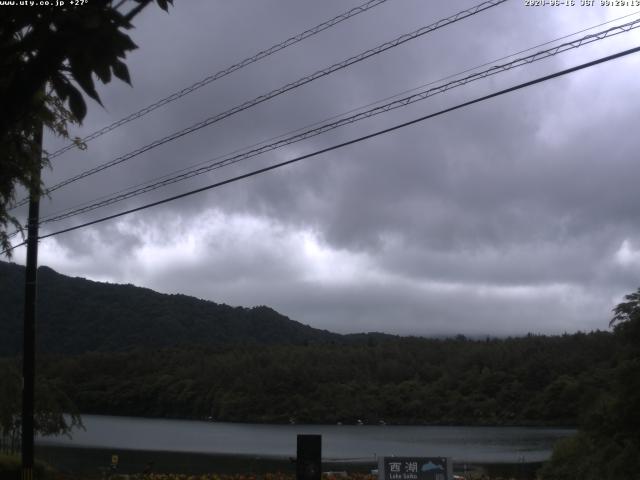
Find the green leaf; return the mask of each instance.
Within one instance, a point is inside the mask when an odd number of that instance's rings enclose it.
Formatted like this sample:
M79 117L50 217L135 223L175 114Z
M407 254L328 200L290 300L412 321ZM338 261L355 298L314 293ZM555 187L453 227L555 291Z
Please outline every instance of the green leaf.
M81 94L77 89L72 86L71 85L68 91L69 95L69 106L71 111L78 121L82 121L87 113L87 109L86 104Z
M74 80L76 81L85 92L88 95L101 105L102 105L101 101L97 92L95 89L94 83L89 70L78 64L78 62L72 61L71 65L71 69Z
M129 51L133 50L138 48L136 44L133 42L129 36L121 32L116 32L113 37L112 44L115 48L119 48L122 52Z
M101 81L105 84L109 83L111 79L111 71L108 64L104 63L97 64L94 68L96 74Z
M116 77L130 85L131 85L131 81L128 69L125 63L116 59L112 66L113 73Z
M63 101L67 99L70 94L69 89L73 88L70 84L67 78L63 75L57 74L59 75L54 75L51 79L51 83L55 91L57 96Z

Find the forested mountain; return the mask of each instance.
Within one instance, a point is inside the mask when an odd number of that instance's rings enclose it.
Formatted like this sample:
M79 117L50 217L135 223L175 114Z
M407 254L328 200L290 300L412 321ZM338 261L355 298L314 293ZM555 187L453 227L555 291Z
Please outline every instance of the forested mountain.
M47 267L40 267L38 275L38 350L42 352L75 354L92 351L122 351L137 347L167 347L180 345L277 344L290 344L362 341L367 339L357 336L343 336L323 330L316 329L292 320L265 306L250 308L228 306L183 295L167 295L131 285L110 284L62 275ZM25 268L16 264L0 262L0 355L15 355L21 348L23 297Z
M459 337L448 339L402 338L381 334L340 335L309 327L291 320L266 307L247 308L226 306L182 295L166 295L130 285L116 285L63 276L43 266L39 272L38 374L61 392L66 392L81 412L262 422L271 422L352 423L357 421L413 424L576 425L593 400L612 388L622 339L609 332L578 333L570 335L477 340ZM0 348L0 367L16 372L21 333L23 267L0 262Z

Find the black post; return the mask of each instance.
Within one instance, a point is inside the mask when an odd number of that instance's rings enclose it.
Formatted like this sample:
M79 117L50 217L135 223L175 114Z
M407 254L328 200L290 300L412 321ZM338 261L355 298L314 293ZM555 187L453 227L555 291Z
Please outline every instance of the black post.
M39 205L38 187L40 180L40 165L38 165L34 180L34 185L30 190L30 197L28 219L26 270L25 288L23 349L23 377L21 451L22 457L22 480L33 480L34 450L34 395L35 373L35 331L38 239ZM34 140L37 146L36 153L39 163L42 155L42 125L36 131Z
M296 474L296 480L321 480L322 471L321 456L321 447L322 439L321 435L311 435L299 434L297 437L297 451Z

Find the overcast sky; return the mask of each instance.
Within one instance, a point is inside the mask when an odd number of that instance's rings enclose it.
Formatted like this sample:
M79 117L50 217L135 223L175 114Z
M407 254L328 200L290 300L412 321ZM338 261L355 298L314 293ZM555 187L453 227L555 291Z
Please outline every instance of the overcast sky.
M64 274L117 283L130 283L169 293L181 293L232 305L267 305L302 323L343 333L369 331L424 335L510 335L607 329L612 307L640 285L639 146L640 53L635 55L515 92L240 182L40 242L40 262ZM512 0L318 80L55 192L41 207L42 217L251 145L525 49L634 12L633 8L589 6L525 6L525 0ZM131 36L139 48L127 58L134 88L116 80L100 90L105 109L90 101L88 118L72 133L81 137L203 78L364 2L356 0L177 1L168 15L154 5L137 18ZM375 46L479 3L465 0L389 0L382 5L230 75L94 141L84 153L76 150L54 159L44 181L50 185ZM640 29L455 89L409 106L112 206L43 227L44 234L205 185L385 128L549 73L640 44ZM44 147L51 152L65 143L47 134ZM575 38L638 18L637 14L570 38ZM24 263L24 247L15 252L15 262Z

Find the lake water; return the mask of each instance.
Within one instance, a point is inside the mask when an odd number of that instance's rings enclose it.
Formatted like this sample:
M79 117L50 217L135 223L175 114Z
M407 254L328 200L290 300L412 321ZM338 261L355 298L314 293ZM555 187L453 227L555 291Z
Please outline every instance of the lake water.
M575 432L571 429L518 427L445 427L435 426L275 425L243 424L88 415L82 416L86 431L74 431L72 440L66 437L49 437L36 439L39 445L148 450L273 457L296 457L296 434L322 434L322 452L324 460L361 461L372 460L377 456L452 456L456 461L488 463L499 462L513 463L542 461L548 458L556 441Z

